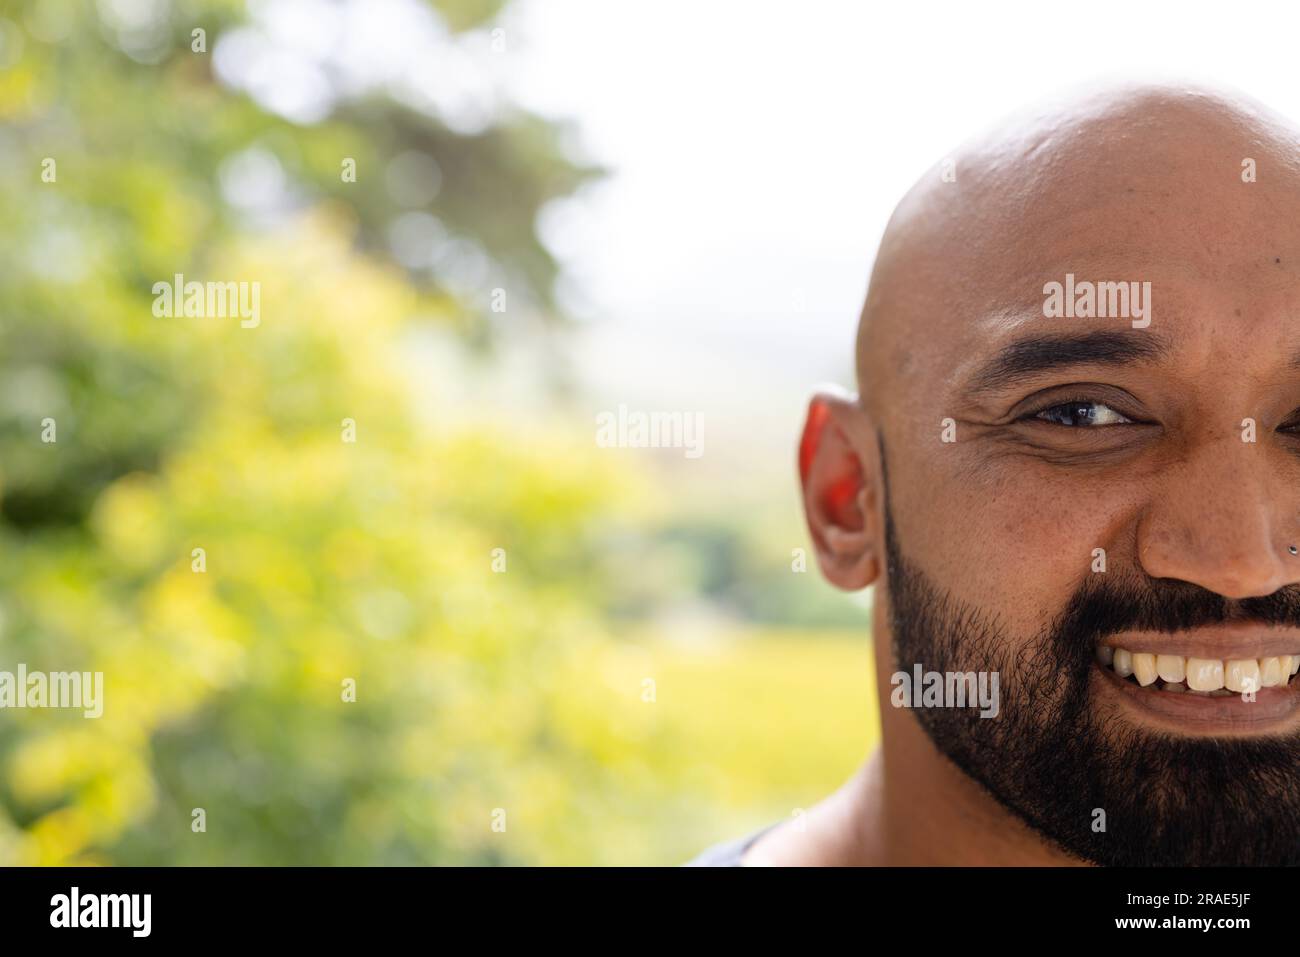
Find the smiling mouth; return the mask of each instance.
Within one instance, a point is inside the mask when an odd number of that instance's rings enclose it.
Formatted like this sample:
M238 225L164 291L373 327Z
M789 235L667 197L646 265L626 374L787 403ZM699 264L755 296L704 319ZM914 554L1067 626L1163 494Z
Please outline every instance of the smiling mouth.
M1210 697L1227 697L1269 688L1300 687L1294 679L1300 668L1300 653L1256 658L1217 659L1168 654L1132 652L1126 649L1102 646L1097 649L1096 659L1099 665L1124 681L1143 689Z

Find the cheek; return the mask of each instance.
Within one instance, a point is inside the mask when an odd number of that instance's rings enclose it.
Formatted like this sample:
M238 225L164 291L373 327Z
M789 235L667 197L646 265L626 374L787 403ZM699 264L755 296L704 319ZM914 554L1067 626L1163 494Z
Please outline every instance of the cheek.
M904 554L959 600L996 615L1015 635L1028 639L1048 625L1093 571L1095 549L1105 549L1107 568L1115 560L1124 529L1133 523L1134 505L1119 483L1081 480L1039 467L985 475L977 482L947 476L913 486L910 515L901 516L902 503L896 504L895 515Z

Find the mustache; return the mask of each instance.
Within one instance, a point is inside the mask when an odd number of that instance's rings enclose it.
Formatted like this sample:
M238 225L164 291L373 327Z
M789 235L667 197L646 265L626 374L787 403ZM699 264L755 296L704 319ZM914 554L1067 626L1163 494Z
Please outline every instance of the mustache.
M1192 583L1171 579L1158 579L1137 575L1120 576L1104 573L1089 576L1067 606L1056 631L1077 638L1087 636L1094 644L1111 635L1132 630L1172 633L1212 625L1247 622L1267 626L1287 626L1300 629L1300 586L1288 585L1266 596L1232 599Z

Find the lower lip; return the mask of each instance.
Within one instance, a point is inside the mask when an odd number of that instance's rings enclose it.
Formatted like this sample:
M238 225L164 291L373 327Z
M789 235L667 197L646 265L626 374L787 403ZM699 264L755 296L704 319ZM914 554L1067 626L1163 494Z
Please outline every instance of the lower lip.
M1283 723L1300 711L1300 690L1296 682L1283 686L1258 689L1254 701L1245 701L1239 693L1228 696L1209 696L1183 692L1167 692L1151 686L1143 687L1119 676L1111 669L1094 662L1093 667L1105 686L1113 687L1120 699L1134 708L1180 730L1204 733L1258 732Z

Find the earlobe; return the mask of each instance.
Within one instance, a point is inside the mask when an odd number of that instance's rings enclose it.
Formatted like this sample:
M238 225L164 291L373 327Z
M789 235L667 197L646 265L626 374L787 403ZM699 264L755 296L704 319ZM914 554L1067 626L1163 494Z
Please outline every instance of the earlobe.
M871 584L879 574L875 504L875 460L863 460L871 446L864 448L856 437L869 434L865 412L852 396L820 391L811 402L800 446L799 464L807 522L822 572L831 583L846 590L858 590Z

